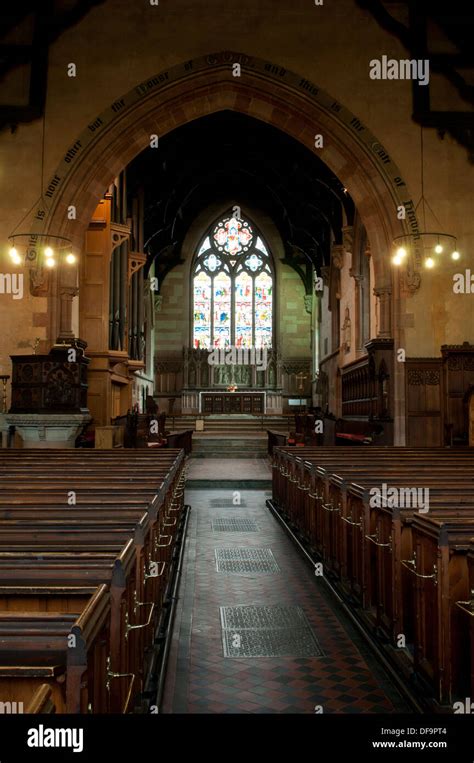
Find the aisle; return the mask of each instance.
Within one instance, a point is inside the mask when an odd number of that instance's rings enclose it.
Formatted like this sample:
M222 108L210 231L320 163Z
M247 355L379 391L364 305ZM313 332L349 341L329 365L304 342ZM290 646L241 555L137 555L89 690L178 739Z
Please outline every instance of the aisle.
M186 501L192 508L163 705L164 713L388 713L408 710L350 623L309 568L265 505L268 494L262 490L240 491L240 505L234 503L239 493L226 489L187 490Z

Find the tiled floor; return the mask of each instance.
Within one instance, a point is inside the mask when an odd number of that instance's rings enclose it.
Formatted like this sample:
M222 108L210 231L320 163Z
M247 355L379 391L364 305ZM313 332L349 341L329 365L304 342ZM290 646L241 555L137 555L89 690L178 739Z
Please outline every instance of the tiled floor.
M303 560L265 505L267 494L262 491L235 491L227 490L189 490L185 501L192 506L187 544L166 683L163 711L169 713L385 713L407 711L406 707L348 621ZM220 607L237 607L243 605L301 607L324 656L316 657L224 657L220 613ZM258 548L271 549L280 572L235 574L217 571L215 550L224 549ZM212 529L212 520L227 517L253 519L258 527L256 532L219 532Z

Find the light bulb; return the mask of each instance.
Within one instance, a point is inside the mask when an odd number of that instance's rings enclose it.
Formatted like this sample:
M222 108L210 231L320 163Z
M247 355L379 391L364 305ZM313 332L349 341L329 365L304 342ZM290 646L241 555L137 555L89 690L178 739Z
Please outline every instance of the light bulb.
M456 250L452 252L451 257L454 260L459 260L460 258L460 253Z
M50 257L45 261L46 267L51 268L53 268L55 265L56 264L54 259L51 257Z
M17 251L15 247L11 247L9 251L9 254L12 261L16 264L20 263L20 258Z
M402 258L397 254L392 258L392 262L393 264L398 266L402 264Z
M44 253L46 258L50 258L53 257L53 249L49 246L45 248Z
M427 257L429 258L426 258L424 263L426 267L430 269L434 267L434 261L431 257Z
M403 247L399 247L396 252L396 256L402 259L406 256L407 253L405 248Z
M443 252L443 248L441 244L438 243L435 247L434 250L436 254L440 254Z
M66 257L66 262L69 264L73 264L76 262L76 258L74 254L73 253L69 253Z

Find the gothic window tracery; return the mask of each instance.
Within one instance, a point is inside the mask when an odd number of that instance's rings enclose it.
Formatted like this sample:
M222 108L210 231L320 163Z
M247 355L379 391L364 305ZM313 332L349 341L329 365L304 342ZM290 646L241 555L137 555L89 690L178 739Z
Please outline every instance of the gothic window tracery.
M246 348L271 348L273 339L273 288L274 280L271 256L262 237L248 220L228 214L213 225L205 234L198 248L192 272L193 284L193 348L224 348L230 346Z

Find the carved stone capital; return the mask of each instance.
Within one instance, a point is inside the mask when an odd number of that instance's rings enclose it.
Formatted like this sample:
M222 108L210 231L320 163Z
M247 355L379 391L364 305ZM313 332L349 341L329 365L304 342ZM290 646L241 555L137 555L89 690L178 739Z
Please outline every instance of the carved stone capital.
M344 261L345 249L343 245L333 245L331 251L331 259L332 263L337 270L341 270L344 265Z
M349 271L349 275L355 280L357 284L364 281L364 275L356 271L352 268Z
M305 295L304 298L304 305L306 313L310 314L311 316L312 310L312 304L313 302L312 295Z
M72 300L76 296L77 296L79 292L79 288L76 286L60 286L60 295L62 299L67 300Z
M401 288L403 292L407 292L411 294L415 294L421 286L421 276L420 272L409 266L406 271L401 274Z
M29 272L30 292L32 296L43 297L48 295L49 290L50 272L43 267L39 265L38 266L30 269Z
M329 286L330 272L330 267L328 266L322 266L321 269L321 277L323 278L323 282L325 286Z
M374 295L382 300L389 298L391 296L392 292L391 286L382 286L380 287L374 287L373 291Z
M345 251L351 253L353 252L354 236L354 230L353 226L345 226L342 228L343 242L343 246Z

